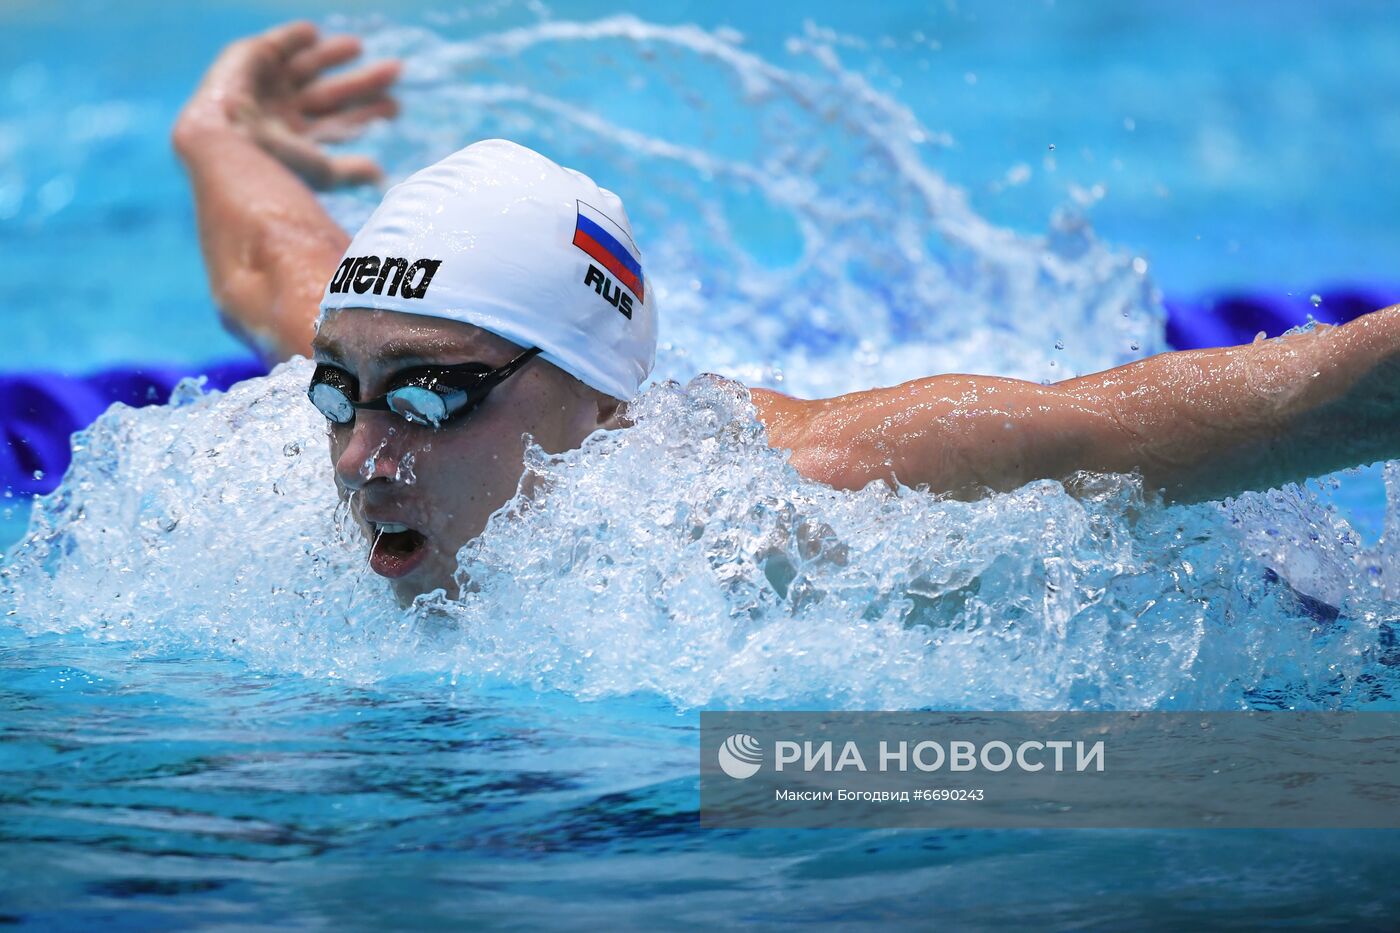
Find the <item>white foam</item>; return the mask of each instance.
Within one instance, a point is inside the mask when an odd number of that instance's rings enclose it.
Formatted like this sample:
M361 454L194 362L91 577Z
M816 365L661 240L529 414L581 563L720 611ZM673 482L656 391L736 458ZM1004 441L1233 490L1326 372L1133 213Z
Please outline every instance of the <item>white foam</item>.
M1126 477L1091 477L1078 497L1051 480L969 504L912 490L842 493L802 479L767 441L741 386L715 376L655 386L638 401L634 428L596 435L579 450L555 457L530 449L541 498L512 501L462 554L463 601L429 598L400 614L385 584L365 569L364 542L337 508L321 424L302 394L311 367L301 360L222 395L201 396L183 405L133 410L118 406L81 436L76 460L60 491L38 502L30 532L1 569L7 602L29 632L65 631L133 642L140 651L213 652L269 669L371 682L407 672L440 672L471 681L503 681L595 697L654 691L683 706L753 702L880 707L1130 708L1240 704L1246 690L1274 683L1302 704L1375 670L1385 603L1371 565L1394 571L1389 553L1367 554L1305 494L1249 495L1228 509L1213 505L1167 509L1143 503L1138 486ZM1309 617L1283 585L1268 582L1253 539L1270 540L1269 563L1306 581L1323 579L1349 617L1332 626Z

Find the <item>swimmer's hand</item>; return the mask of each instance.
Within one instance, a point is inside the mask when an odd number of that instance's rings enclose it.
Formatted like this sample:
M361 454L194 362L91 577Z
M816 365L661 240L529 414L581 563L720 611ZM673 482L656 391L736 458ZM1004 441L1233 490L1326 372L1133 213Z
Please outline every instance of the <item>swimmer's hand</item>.
M402 68L399 60L382 61L332 76L325 73L360 56L361 41L350 35L321 37L312 23L294 22L230 44L214 62L177 121L173 136L176 150L188 162L201 142L234 132L253 142L316 189L379 182L384 174L374 160L361 155L332 155L323 148L323 143L344 141L358 135L371 120L394 118L399 108L390 91Z
M190 180L210 290L226 324L270 364L297 354L309 355L321 294L350 240L316 197L312 189L378 181L382 173L373 160L361 156L331 155L320 144L353 135L373 119L391 117L397 110L389 91L401 67L391 60L330 77L325 72L358 56L360 46L352 36L320 38L311 23L292 23L232 44L215 60L176 123L171 139Z

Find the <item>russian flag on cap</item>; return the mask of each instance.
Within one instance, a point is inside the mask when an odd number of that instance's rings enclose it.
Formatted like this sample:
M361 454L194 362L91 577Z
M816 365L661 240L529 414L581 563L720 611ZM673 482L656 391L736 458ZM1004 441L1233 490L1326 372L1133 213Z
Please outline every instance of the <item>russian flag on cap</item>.
M582 201L577 201L578 213L573 243L606 269L615 279L634 293L639 301L645 302L644 279L636 248L625 231L600 211Z

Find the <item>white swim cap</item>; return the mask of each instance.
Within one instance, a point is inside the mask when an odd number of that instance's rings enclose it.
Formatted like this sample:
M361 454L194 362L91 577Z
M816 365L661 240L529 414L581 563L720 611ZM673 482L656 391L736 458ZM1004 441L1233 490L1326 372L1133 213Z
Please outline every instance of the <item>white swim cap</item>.
M392 187L354 238L322 297L321 314L345 308L369 308L449 319L472 324L526 347L541 347L541 357L601 392L626 401L634 395L654 364L656 338L655 297L643 274L640 258L621 199L585 176L515 143L498 139L474 143Z

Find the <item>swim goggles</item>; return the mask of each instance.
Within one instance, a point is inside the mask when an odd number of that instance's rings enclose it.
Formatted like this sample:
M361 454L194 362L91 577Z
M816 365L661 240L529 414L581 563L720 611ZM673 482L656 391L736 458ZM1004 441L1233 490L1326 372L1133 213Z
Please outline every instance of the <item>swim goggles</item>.
M333 424L346 425L353 423L357 410L392 411L412 423L438 428L450 421L463 417L481 404L493 389L542 350L532 347L497 369L476 362L445 366L423 366L406 369L395 375L391 388L382 396L362 402L353 400L359 393L357 380L343 369L327 364L318 364L308 388L308 399Z

